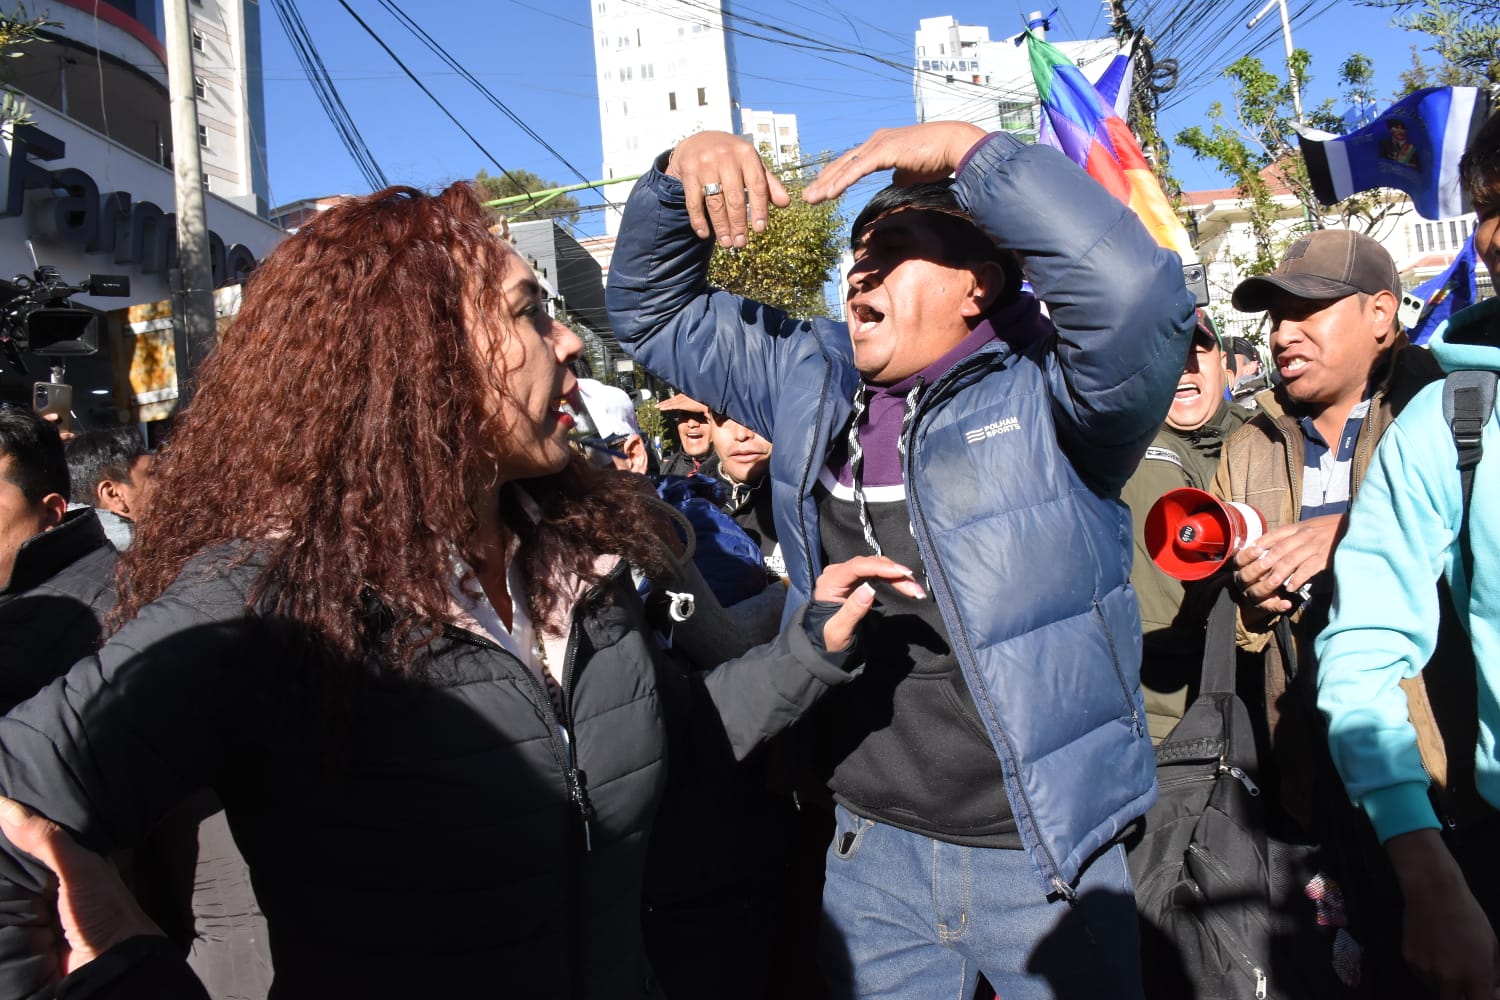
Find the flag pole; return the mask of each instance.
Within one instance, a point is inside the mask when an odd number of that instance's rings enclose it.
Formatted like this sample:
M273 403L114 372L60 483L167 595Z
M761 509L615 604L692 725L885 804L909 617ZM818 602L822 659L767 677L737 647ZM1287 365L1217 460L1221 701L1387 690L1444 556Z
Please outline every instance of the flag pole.
M1280 17L1292 98L1296 119L1299 124L1304 122L1303 110L1300 95L1300 83L1293 62L1294 50L1286 0L1268 0L1267 4L1246 24L1247 30L1251 29L1274 7L1279 7Z

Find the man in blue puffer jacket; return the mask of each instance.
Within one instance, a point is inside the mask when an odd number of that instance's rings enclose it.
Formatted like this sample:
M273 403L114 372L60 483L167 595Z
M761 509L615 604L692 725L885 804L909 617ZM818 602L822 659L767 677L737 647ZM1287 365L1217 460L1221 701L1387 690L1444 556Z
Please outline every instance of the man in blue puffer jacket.
M1060 153L949 121L881 131L828 166L803 197L827 201L867 174L895 167L898 186L879 193L854 224L847 325L800 320L707 286L710 235L737 247L787 195L747 142L718 132L692 136L658 161L631 193L613 257L607 300L617 337L649 369L771 440L775 517L794 603L826 562L878 550L911 568L930 596L920 601L878 587L884 614L870 638L866 679L815 720L838 813L825 884L822 964L837 996L969 996L981 971L1005 998L1140 995L1135 914L1118 834L1155 800L1154 765L1139 691L1140 620L1130 587L1131 519L1116 497L1164 417L1183 365L1195 318L1176 255L1158 248L1134 215ZM1020 289L1018 259L1052 318Z

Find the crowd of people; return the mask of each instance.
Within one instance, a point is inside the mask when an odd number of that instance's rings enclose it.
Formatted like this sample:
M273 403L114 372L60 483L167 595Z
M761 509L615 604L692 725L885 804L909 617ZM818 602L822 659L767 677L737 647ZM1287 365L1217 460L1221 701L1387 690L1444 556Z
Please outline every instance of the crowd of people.
M711 248L743 246L789 196L747 141L721 132L693 134L655 160L627 201L606 290L615 336L644 367L680 391L658 404L675 447L660 456L624 391L578 375L579 337L549 314L536 278L463 183L435 195L397 187L332 208L268 254L159 453L128 428L63 436L30 411L0 408L0 995L117 998L403 996L838 998L1151 998L1240 996L1240 981L1164 964L1161 935L1138 906L1129 851L1156 822L1158 753L1195 701L1210 643L1209 608L1226 592L1258 767L1234 777L1260 799L1269 957L1250 971L1246 997L1500 996L1500 813L1495 494L1500 466L1467 460L1500 435L1493 381L1444 373L1500 369L1497 301L1460 311L1425 349L1409 345L1397 316L1401 277L1380 243L1347 230L1313 230L1232 294L1235 310L1269 316L1269 353L1221 333L1132 211L1054 150L952 121L879 131L825 167L801 196L823 202L882 170L896 175L854 218L845 322L798 319L707 284ZM1155 501L1183 486L1260 510L1267 528L1205 580L1183 583L1157 568L1141 525ZM1500 116L1474 138L1461 172L1479 213L1478 253L1500 273ZM1212 905L1178 905L1211 927Z

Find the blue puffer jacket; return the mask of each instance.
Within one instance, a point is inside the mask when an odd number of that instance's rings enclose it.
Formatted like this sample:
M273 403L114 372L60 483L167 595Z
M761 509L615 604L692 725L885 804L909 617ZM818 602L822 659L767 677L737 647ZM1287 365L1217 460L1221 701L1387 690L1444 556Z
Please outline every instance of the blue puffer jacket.
M1140 626L1136 600L1127 583L1132 559L1130 514L1115 498L1163 419L1181 372L1194 321L1177 255L1158 248L1134 215L1059 153L997 133L973 150L957 176L957 198L996 244L1022 253L1028 278L1050 308L1057 333L1016 350L994 341L924 388L910 427L904 474L916 540L961 666L997 752L1019 831L1047 892L1069 895L1082 864L1155 801L1154 763L1139 688ZM805 322L706 285L710 245L690 230L678 181L662 174L663 160L637 183L626 209L609 276L607 303L619 341L654 373L771 439L775 516L795 606L805 599L821 566L813 484L848 419L859 380L846 327L824 320Z

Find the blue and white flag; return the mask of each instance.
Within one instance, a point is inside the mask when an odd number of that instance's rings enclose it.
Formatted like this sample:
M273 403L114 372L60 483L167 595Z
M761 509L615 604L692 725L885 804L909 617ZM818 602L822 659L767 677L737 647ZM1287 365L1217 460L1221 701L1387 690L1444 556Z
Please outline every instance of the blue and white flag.
M1416 323L1409 331L1410 341L1415 344L1424 344L1451 315L1473 303L1477 297L1477 282L1476 269L1478 265L1473 232L1447 270L1408 292L1423 302L1422 312Z
M1423 88L1396 103L1370 124L1342 137L1301 126L1295 126L1316 197L1328 206L1356 193L1377 188L1393 188L1409 194L1418 213L1429 220L1463 215L1470 207L1458 175L1458 162L1473 136L1489 115L1489 99L1486 93L1474 87Z

